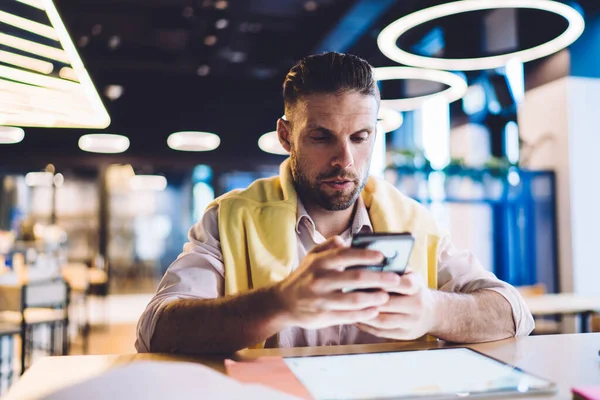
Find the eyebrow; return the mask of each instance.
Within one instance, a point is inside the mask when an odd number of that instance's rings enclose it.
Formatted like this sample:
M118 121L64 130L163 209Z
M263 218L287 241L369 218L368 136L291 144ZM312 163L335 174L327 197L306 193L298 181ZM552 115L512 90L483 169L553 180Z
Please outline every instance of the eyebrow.
M319 131L326 134L333 135L334 133L333 131L325 127L315 124L309 124L307 127L309 131ZM367 132L370 134L372 133L374 129L370 126L361 129L351 134L351 136L362 132Z

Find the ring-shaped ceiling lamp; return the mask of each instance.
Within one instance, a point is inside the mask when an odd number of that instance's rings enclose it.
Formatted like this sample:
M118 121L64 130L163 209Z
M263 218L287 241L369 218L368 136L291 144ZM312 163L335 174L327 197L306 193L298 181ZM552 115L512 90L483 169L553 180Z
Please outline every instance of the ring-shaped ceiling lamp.
M167 144L171 149L179 151L199 152L204 151L211 151L217 149L219 146L221 141L219 136L213 133L196 131L184 131L180 132L176 132L170 135L167 140Z
M551 0L460 0L431 7L410 14L397 20L382 30L378 37L377 43L380 50L384 55L395 62L416 67L452 71L467 71L493 69L505 66L513 57L523 62L532 61L555 53L569 46L581 35L585 27L584 19L578 11L567 5ZM543 44L519 51L500 55L475 58L454 59L430 57L414 54L401 49L397 45L397 40L408 31L425 23L440 18L467 12L495 9L510 8L532 9L550 12L561 16L567 20L569 26L561 35Z
M380 107L378 114L378 120L377 127L382 130L382 134L393 131L399 128L403 122L403 117L401 113L396 110L384 107ZM278 155L289 155L289 152L286 151L281 144L278 137L277 131L272 131L261 135L258 141L259 148L265 152ZM285 115L281 117L285 120Z
M381 100L381 106L399 111L409 111L419 109L424 103L432 98L443 97L449 103L453 102L460 99L466 94L468 87L467 82L459 76L451 72L432 69L424 69L420 68L393 66L395 67L380 67L374 68L376 81L393 80L397 79L404 80L415 79L441 83L449 87L437 93L432 94L402 99L397 99Z

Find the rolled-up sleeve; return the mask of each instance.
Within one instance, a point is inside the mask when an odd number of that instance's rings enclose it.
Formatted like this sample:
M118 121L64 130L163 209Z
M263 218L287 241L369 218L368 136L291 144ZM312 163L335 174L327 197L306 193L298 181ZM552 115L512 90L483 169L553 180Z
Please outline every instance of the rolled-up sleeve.
M158 320L166 305L173 300L194 298L199 299L210 299L222 296L224 283L224 269L218 227L218 209L214 207L206 211L201 221L191 228L188 235L189 242L184 245L183 251L169 267L158 286L157 292L151 300L142 314L138 322L135 346L138 352L149 352L151 340Z
M503 296L511 306L515 329L515 336L525 336L530 334L534 328L534 320L520 293L511 285L498 279L493 273L485 269L477 259L472 252L456 248L448 236L444 236L441 240L438 250L438 289L446 292L469 293L479 290L492 290Z

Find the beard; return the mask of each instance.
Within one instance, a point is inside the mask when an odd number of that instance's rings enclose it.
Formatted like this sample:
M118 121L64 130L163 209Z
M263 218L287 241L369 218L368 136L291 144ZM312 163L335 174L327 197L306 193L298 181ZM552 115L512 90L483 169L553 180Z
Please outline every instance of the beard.
M305 174L305 170L299 161L293 150L290 155L290 166L297 193L304 202L311 202L328 211L340 211L345 210L353 206L360 195L367 182L368 174L361 178L355 174L346 171L342 168L333 168L326 172L319 174L314 180ZM337 178L337 176L354 183L352 190L338 190L331 193L324 190L321 185L322 181L328 179Z

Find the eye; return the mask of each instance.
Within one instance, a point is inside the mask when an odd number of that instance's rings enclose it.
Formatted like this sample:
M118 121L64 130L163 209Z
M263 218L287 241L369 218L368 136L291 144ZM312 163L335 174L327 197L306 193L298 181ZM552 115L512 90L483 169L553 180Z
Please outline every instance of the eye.
M369 134L366 132L355 135L355 136L352 137L352 141L353 141L356 143L361 143L367 141L369 138Z

